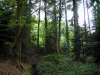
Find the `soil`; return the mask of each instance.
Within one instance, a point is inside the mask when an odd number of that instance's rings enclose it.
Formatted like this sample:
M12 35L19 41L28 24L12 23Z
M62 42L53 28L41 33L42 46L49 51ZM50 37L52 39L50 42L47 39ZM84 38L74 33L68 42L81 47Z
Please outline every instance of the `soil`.
M21 63L22 67L23 65L24 71L24 72L19 71L18 68L17 68L11 64L11 60L8 60L0 59L0 74L5 73L10 73L12 75L27 75L27 74L29 67L28 65L30 64L25 63Z

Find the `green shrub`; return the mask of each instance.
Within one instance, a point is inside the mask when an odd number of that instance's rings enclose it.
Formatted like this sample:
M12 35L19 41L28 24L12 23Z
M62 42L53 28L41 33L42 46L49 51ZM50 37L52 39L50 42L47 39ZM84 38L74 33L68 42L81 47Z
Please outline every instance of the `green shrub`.
M47 60L41 61L43 62L38 63L36 69L38 73L38 75L100 75L100 69L97 68L95 64L85 64L72 61L70 58L63 57L65 56L58 57L55 55L54 56L50 55L51 56L45 56L43 59L45 58ZM57 62L58 60L58 63L54 63L53 61L55 61L55 59L56 59ZM58 58L51 58L52 57L56 57ZM48 58L49 61L47 61Z
M55 75L56 71L56 65L53 64L53 63L46 61L39 63L36 68L38 72L38 75Z
M71 69L72 65L72 61L70 59L66 58L62 57L64 58L58 58L60 59L56 60L60 62L56 64L57 63L52 62L53 60L49 61L51 60L48 61L44 61L39 63L38 64L36 68L38 72L38 75L66 75L66 72ZM55 57L54 59L55 62ZM51 59L51 58L50 57L50 59Z
M73 69L77 74L82 75L100 75L100 71L96 66L95 64L86 64L78 63L74 63L73 68Z
M93 56L89 56L86 58L86 62L89 63L94 63L95 59Z
M43 59L47 61L49 61L57 64L58 62L59 64L59 58L61 58L65 55L61 54L49 54L45 56L40 57Z
M62 57L64 58L60 58L59 60L59 64L57 64L57 66L59 70L60 71L64 72L68 71L72 68L73 64L72 60L71 60L68 58Z

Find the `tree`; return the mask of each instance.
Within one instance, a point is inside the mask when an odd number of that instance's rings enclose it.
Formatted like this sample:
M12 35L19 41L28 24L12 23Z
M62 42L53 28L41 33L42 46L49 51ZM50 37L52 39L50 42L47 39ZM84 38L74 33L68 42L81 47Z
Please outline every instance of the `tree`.
M58 47L57 45L58 49L57 47L58 51L57 49L59 55L60 48L60 44L61 32L61 24L62 12L61 8L62 4L61 6L62 2L62 0L60 0L59 3L59 35L57 39L59 40L57 40L58 42Z
M77 0L73 0L73 10L74 20L74 24L75 36L75 44L74 48L76 52L76 60L79 61L80 59L80 54L81 46L80 35L80 31L78 23L78 17L77 8L78 10L77 5Z
M21 19L24 9L25 4L26 6L26 0L22 1L23 0L19 1L21 0L17 0L16 5L17 5L16 12L16 22L15 35L16 33L15 38L15 47L14 45L15 51L15 56L16 68L17 66L20 70L21 67L21 63L20 65L21 59L21 48L22 34L21 21Z
M48 47L48 40L47 36L48 38L47 31L47 0L44 0L45 4L44 7L45 5L44 9L45 13L45 47L44 52L47 53Z
M56 48L58 48L58 44L57 31L57 13L56 4L56 0L54 0L53 3L53 20L52 18L53 25L54 29L53 27L53 31L54 37L53 35L54 39L53 39L55 44L54 45L54 49L55 51L53 52L59 53L59 50Z
M85 9L85 4L84 0L83 0L83 4L84 10L84 23L85 35L85 41L87 44L87 31L86 20Z
M89 9L88 1L86 0L87 11L88 19L89 31L91 34L90 22L89 14L88 7Z
M10 45L13 45L14 39L14 32L12 28L11 30L9 24L10 20L14 18L14 13L12 7L10 5L9 1L5 1L1 0L0 3L0 56L2 56L6 58L10 58L8 57L12 55L12 46Z
M69 40L69 29L67 21L67 8L66 4L67 6L66 0L65 1L65 15L66 27L66 38L67 46L68 52L70 47Z
M39 31L40 21L40 17L41 5L41 0L40 0L39 5L39 9L38 16L39 14L38 26L38 36L37 43L37 47L39 47Z
M95 30L96 34L95 38L96 44L95 57L96 58L95 63L98 63L100 60L100 20L99 22L100 16L100 5L99 7L100 1L99 0L96 0L92 1L92 3L96 2L96 5L94 7L96 8L93 8L97 10L94 10L95 14L94 12L94 16L95 24L94 22L96 30L96 32Z

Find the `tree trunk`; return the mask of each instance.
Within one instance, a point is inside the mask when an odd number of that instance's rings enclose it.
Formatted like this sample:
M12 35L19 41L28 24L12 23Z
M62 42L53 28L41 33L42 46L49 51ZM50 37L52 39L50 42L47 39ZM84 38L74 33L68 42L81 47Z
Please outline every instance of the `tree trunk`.
M45 0L45 9L44 7L45 13L45 42L44 53L49 53L47 51L48 45L47 41L48 43L47 34L47 10L46 12L47 8L47 0Z
M21 69L21 63L20 65L21 59L21 48L22 34L22 29L20 24L21 18L23 11L25 2L23 1L17 0L17 4L16 15L16 23L17 25L15 31L16 38L15 41L15 47L14 45L15 51L15 64L17 68Z
M84 0L83 0L83 4L84 10L84 23L85 35L85 41L87 44L87 35L88 37L87 32L86 20L85 9L85 4Z
M66 27L66 39L68 52L69 52L70 45L69 42L69 29L67 21L67 6L66 8L67 3L66 5L66 0L65 1L65 15Z
M38 33L37 44L38 49L39 47L39 33L40 21L40 17L41 5L41 0L40 1L39 5L39 9L38 16L39 14L38 26Z
M81 45L83 45L82 54L83 54L83 61L85 63L85 52L87 48L86 48L86 44L87 44L87 26L86 26L86 15L85 12L87 11L85 10L85 1L83 0L83 9L84 9L84 30L85 30L85 32L83 31L84 34L83 35L85 35L83 36L81 35L82 37L81 38L82 38L82 44ZM83 44L84 41L86 43L85 45ZM85 37L84 37L85 36Z
M60 51L60 44L61 32L61 12L62 14L61 7L61 0L60 0L59 5L59 32L58 36L59 34L58 38L57 42L58 40L58 49L57 47L58 51L57 49L59 55Z
M54 35L54 41L55 51L53 51L59 53L58 48L58 40L57 35L58 37L57 30L57 21L56 8L56 0L55 1L53 7L53 15L54 13L53 23L54 27L53 25L54 29L54 33L55 37Z
M87 10L88 19L89 31L91 34L91 28L90 25L91 27L90 22L89 15L88 8L88 4L87 0L86 0Z
M100 18L100 5L99 7L100 1L98 0L96 0L97 5L97 9L95 10L97 10L96 17L96 42L98 42L96 45L96 58L95 63L99 63L100 61L100 20L99 22Z
M15 50L15 65L19 68L20 68L21 56L21 46L22 36L21 31L22 33L21 28L22 27L17 27L16 30L16 37L15 48L14 46Z
M73 0L73 8L74 14L73 12L74 16L74 24L75 36L75 43L74 48L76 52L76 60L79 61L80 59L80 51L81 47L80 36L80 32L78 22L78 17L77 8L78 10L77 5L77 0Z

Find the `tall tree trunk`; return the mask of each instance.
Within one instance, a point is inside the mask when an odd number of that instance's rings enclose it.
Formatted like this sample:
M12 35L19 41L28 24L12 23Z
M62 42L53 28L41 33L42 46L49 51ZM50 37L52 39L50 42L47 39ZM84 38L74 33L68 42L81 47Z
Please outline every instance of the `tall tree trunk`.
M100 20L99 22L100 18L100 4L99 6L100 2L99 0L96 0L97 7L96 10L97 10L96 17L96 42L98 42L96 45L96 58L95 63L99 63L100 61Z
M39 47L39 33L40 21L40 17L41 5L41 0L40 1L39 5L39 9L38 16L39 14L38 26L38 34L37 43L37 47Z
M48 42L47 35L47 10L46 12L47 8L47 0L45 0L45 9L44 7L45 13L45 46L44 53L49 53L47 51L48 45L47 40Z
M27 17L26 18L24 25L22 29L22 44L21 42L22 46L21 44L22 48L22 53L25 52L23 53L28 52L26 51L30 49L30 46L26 44L30 44L31 40L30 35L32 34L30 32L32 31L30 30L28 25L32 23L31 22L32 17L31 13L32 9L31 11L32 5L32 4L31 0L29 0L29 3L28 1L25 7L24 13L25 12L24 14L23 12L23 16Z
M69 29L67 19L67 5L66 7L67 3L66 5L66 0L65 1L65 15L66 27L66 39L68 52L69 52L70 45L69 42Z
M84 25L85 33L84 31L85 35L84 33L85 37L84 40L82 36L82 40L83 50L83 62L85 62L85 52L87 48L86 49L87 39L87 35L88 37L87 32L86 20L86 16L85 11L86 13L85 8L85 1L83 0L83 4L84 14ZM85 43L86 44L83 43L84 41Z
M76 60L79 61L80 59L80 51L81 47L80 36L80 31L78 23L78 17L77 8L78 10L77 6L78 8L77 4L77 0L73 0L73 8L74 14L73 12L74 16L74 24L75 36L75 44L74 48L76 52Z
M85 35L85 41L87 44L87 31L86 20L85 9L85 1L83 0L83 4L84 12L84 23Z
M57 39L59 39L57 41L58 43L57 46L58 44L57 48L58 46L57 50L59 55L60 49L60 44L61 32L61 12L62 14L61 7L61 0L60 0L59 5L59 34L57 35L59 35Z
M17 0L17 4L16 15L16 22L17 26L15 30L16 31L15 35L16 33L15 45L14 49L15 47L15 63L17 64L15 64L20 70L21 66L21 63L20 65L21 59L21 48L22 34L22 29L20 24L21 18L23 11L25 3L24 1L26 0L23 1Z
M90 34L91 32L91 28L90 25L91 27L90 22L89 14L88 7L88 0L86 0L87 10L88 21L89 29Z
M54 33L55 37L54 35L55 41L54 39L55 43L54 41L55 45L54 43L55 49L56 50L58 51L53 51L59 53L58 48L58 41L57 34L58 36L57 31L57 20L56 7L56 0L54 1L53 10L54 18L53 19L53 23L54 27L53 25L54 29Z

